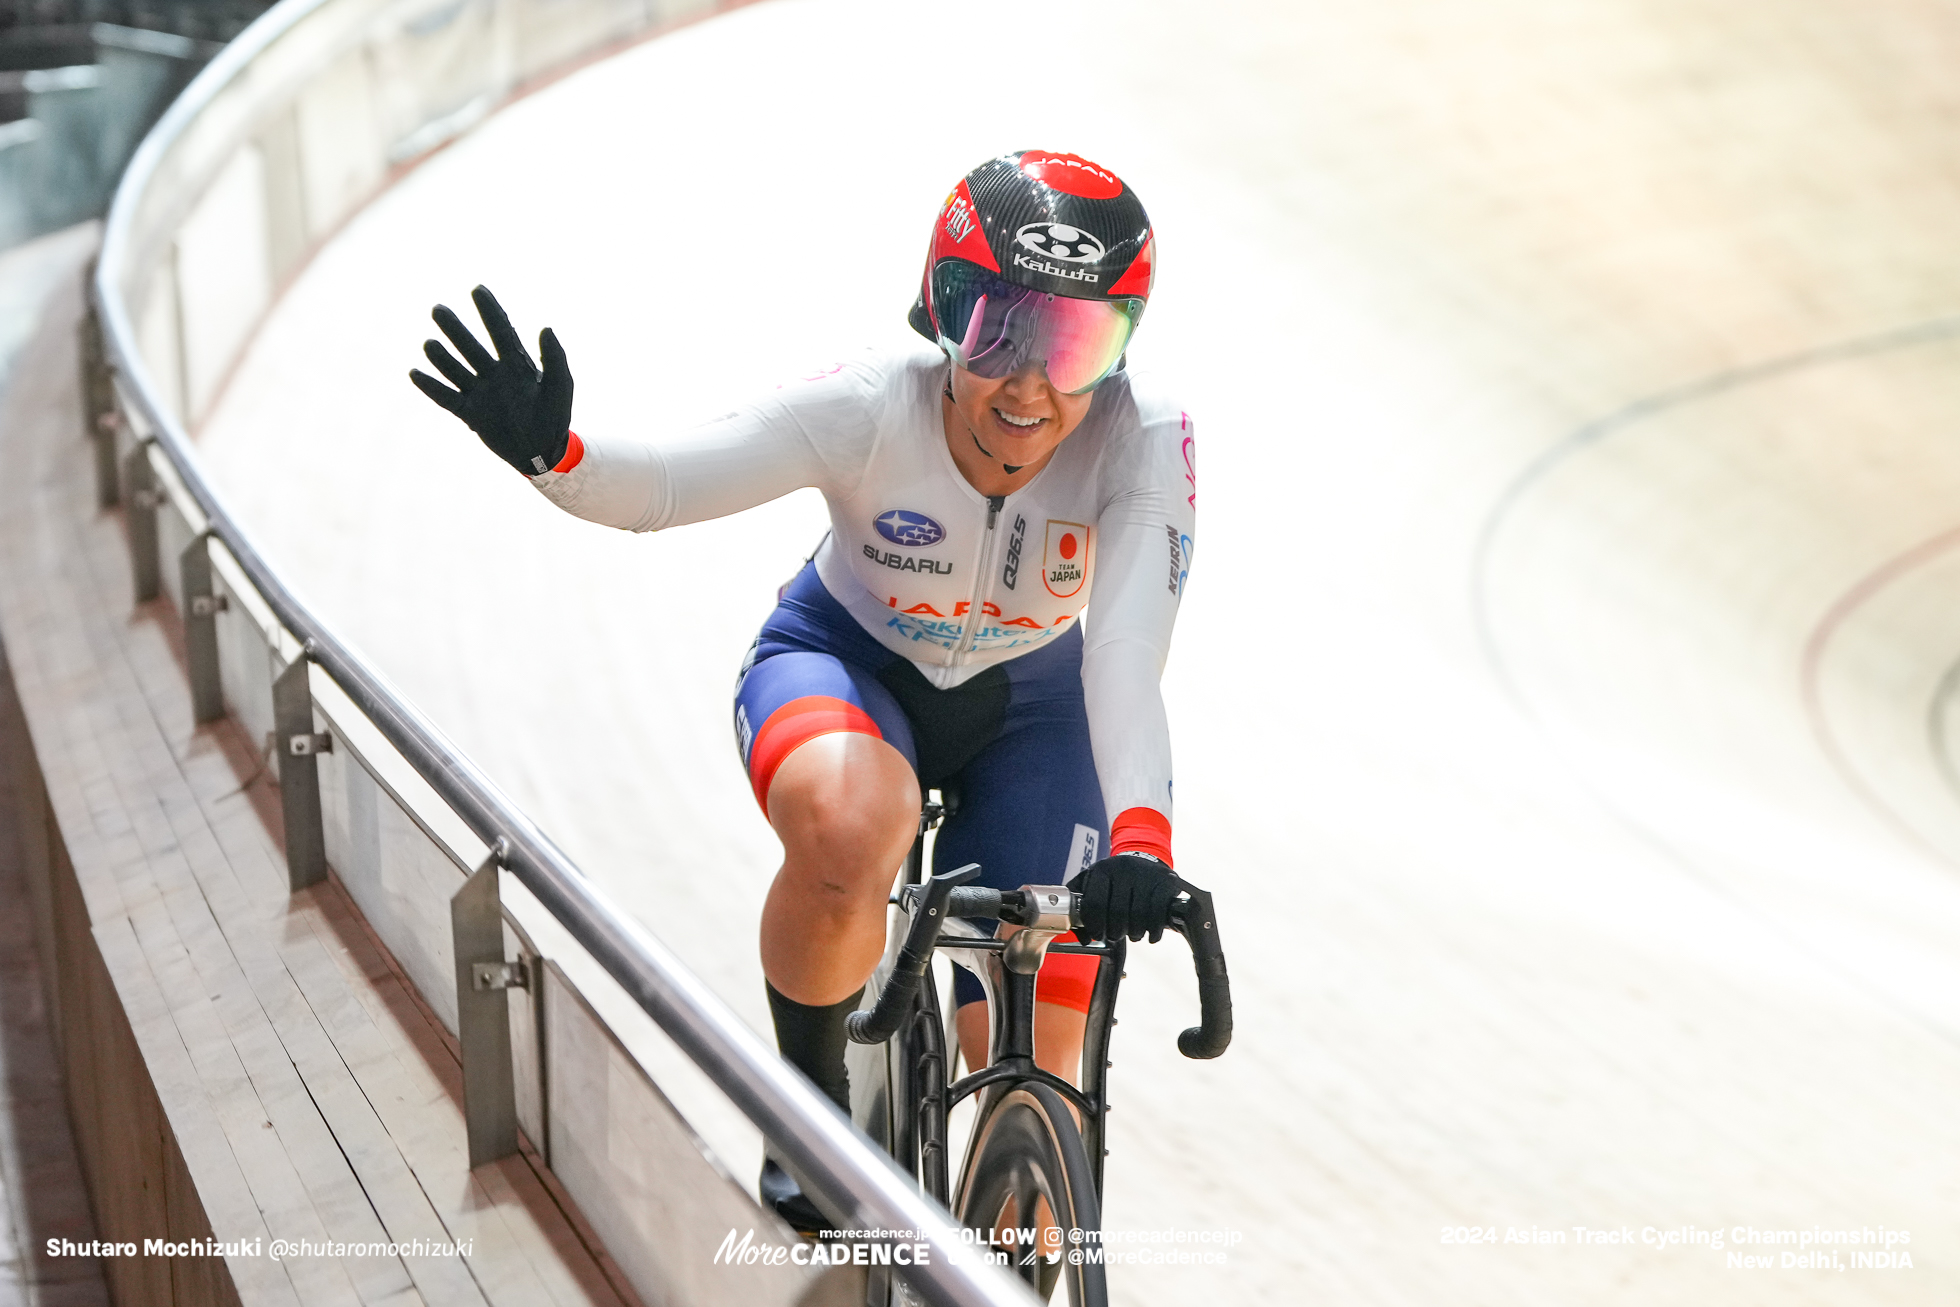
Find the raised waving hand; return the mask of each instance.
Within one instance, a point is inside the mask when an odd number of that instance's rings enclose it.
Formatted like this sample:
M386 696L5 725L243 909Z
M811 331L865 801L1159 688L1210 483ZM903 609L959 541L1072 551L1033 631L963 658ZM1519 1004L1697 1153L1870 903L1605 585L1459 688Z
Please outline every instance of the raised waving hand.
M410 370L410 379L428 398L467 424L491 451L529 477L547 472L563 459L568 444L573 396L573 381L564 350L551 329L545 328L538 339L543 372L534 364L505 312L488 289L480 284L470 293L496 352L491 354L448 306L437 304L430 315L461 358L433 338L425 342L424 354L450 386L419 370Z

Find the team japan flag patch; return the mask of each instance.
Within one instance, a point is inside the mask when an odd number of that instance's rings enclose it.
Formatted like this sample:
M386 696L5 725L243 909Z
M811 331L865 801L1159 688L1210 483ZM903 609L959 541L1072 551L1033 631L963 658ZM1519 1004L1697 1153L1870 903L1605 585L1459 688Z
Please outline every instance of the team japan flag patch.
M1049 593L1060 598L1074 597L1081 589L1087 577L1089 529L1086 525L1050 519L1047 523L1043 559L1043 582Z

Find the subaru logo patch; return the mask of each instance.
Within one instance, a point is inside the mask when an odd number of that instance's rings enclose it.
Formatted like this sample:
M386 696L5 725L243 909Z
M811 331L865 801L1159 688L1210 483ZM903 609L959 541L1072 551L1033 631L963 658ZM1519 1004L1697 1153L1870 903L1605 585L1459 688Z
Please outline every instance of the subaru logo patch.
M932 518L914 511L893 509L874 519L874 527L884 539L896 545L911 547L924 547L939 543L945 536L944 528Z

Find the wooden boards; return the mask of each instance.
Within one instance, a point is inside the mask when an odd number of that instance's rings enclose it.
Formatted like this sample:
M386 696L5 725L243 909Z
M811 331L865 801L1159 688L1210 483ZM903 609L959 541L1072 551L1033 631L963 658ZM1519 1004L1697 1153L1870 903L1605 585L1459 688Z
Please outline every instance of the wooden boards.
M128 568L119 517L95 508L73 382L81 249L19 362L0 414L0 455L11 468L0 497L0 628L39 778L26 813L38 808L48 835L27 870L45 886L39 924L59 978L57 1023L76 1131L103 1239L245 1241L226 1257L110 1256L103 1267L120 1302L623 1304L635 1299L553 1180L529 1154L471 1173L464 1158L459 1071L452 1044L334 882L289 897L276 824L250 748L230 723L194 728L174 613L163 600L130 611ZM308 1239L329 1247L275 1258L275 1239Z

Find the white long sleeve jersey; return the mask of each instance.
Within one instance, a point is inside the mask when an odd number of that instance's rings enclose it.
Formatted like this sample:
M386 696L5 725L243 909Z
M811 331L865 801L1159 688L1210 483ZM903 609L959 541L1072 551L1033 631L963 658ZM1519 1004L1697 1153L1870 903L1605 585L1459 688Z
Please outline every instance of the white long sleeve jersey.
M724 516L811 486L824 493L833 526L816 556L817 572L831 595L883 644L912 661L935 686L955 686L985 667L1041 648L1087 612L1082 676L1093 751L1110 817L1140 806L1171 816L1171 750L1159 684L1192 554L1195 516L1194 430L1188 415L1125 371L1100 385L1089 413L1038 476L1016 493L990 500L963 479L947 448L940 405L948 363L936 350L868 354L781 387L766 398L665 444L580 436L558 469L531 478L545 497L576 516L624 530L651 531Z

